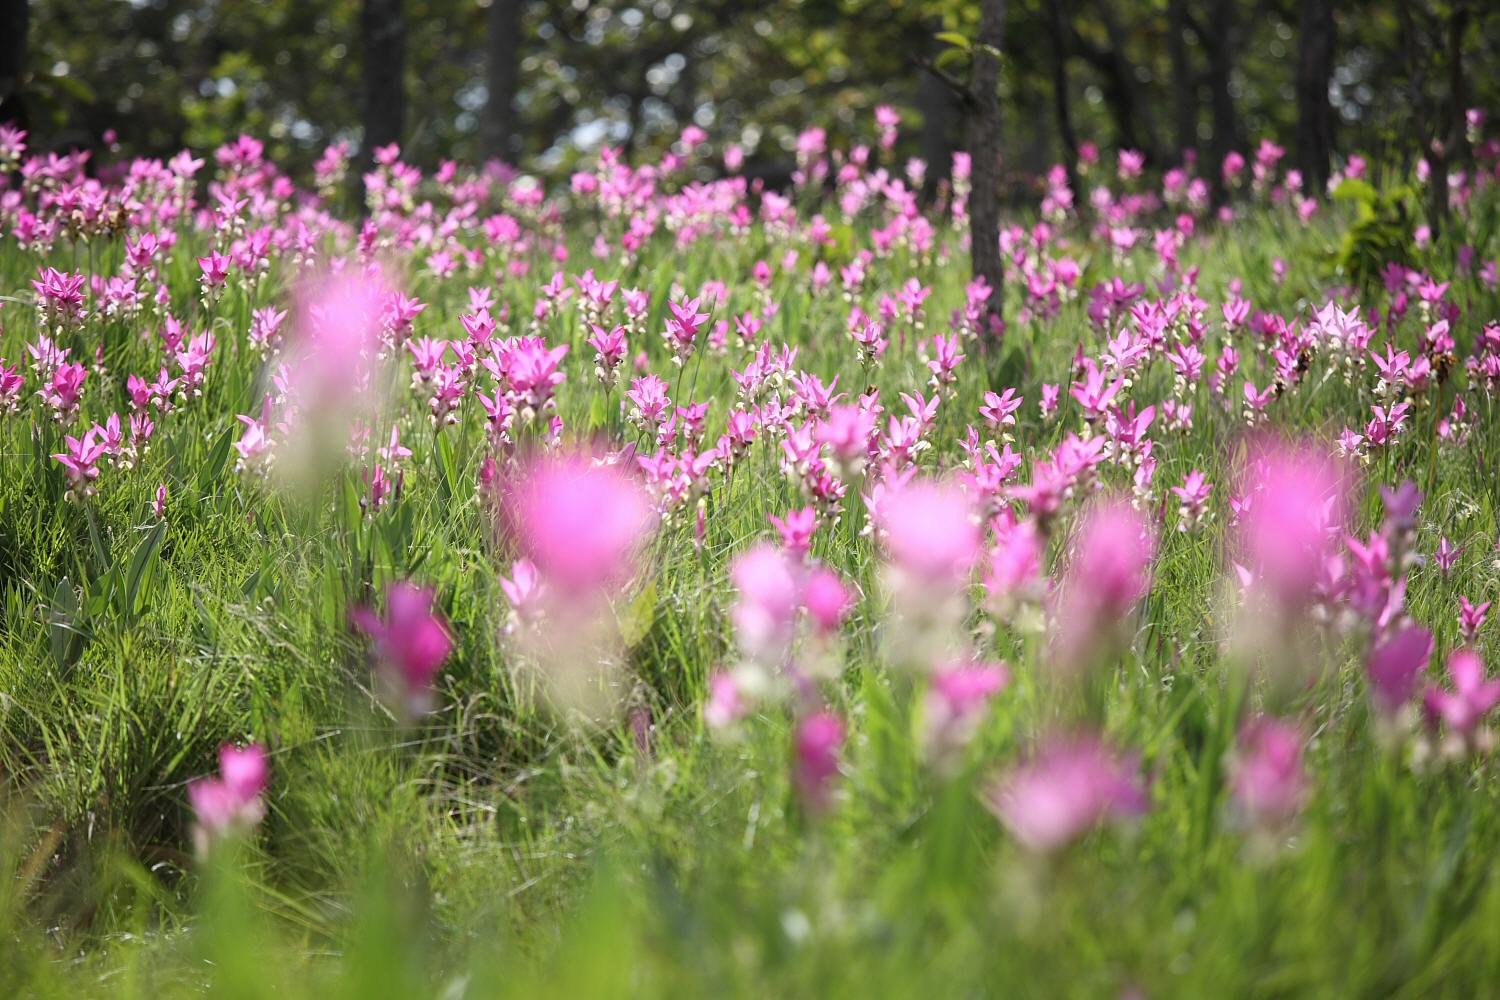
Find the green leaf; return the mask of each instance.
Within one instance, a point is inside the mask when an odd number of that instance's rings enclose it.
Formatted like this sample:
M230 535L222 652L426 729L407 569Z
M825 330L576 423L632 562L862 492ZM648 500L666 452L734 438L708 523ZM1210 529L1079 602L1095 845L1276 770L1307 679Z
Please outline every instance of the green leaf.
M658 596L657 584L654 580L641 590L620 617L619 624L621 636L627 647L634 647L644 640L654 622Z
M133 617L137 612L137 602L146 573L164 538L167 525L165 520L158 520L154 527L139 544L131 562L125 581L123 610L127 617Z
M221 434L211 451L207 460L200 469L197 481L200 491L207 492L217 483L227 463L229 453L232 447L232 436L235 428L230 427Z
M954 48L967 51L973 46L970 39L962 33L951 31L938 32L934 37L937 41L942 42Z
M63 577L56 586L48 609L48 625L50 653L60 668L71 664L78 634L75 624L78 618L79 604L73 585L67 577Z

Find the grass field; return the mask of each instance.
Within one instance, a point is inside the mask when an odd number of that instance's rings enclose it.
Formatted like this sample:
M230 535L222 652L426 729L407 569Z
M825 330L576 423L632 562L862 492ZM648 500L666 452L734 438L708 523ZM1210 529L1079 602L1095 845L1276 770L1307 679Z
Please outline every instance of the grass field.
M987 334L969 283L966 219L949 197L921 209L899 176L851 164L782 198L731 179L688 183L704 151L659 176L606 161L570 182L378 166L368 222L297 190L245 140L206 161L102 166L29 159L0 204L0 501L1 992L8 996L421 996L1486 995L1500 979L1497 791L1489 725L1492 628L1460 613L1497 595L1495 390L1500 378L1493 158L1458 187L1447 219L1397 213L1351 180L1340 199L1303 203L1268 154L1247 169L1223 219L1172 186L1094 166L1072 212L1021 204L1006 230L1005 333ZM222 743L266 748L267 783L203 785ZM809 509L810 538L771 522ZM1421 504L1380 496L1409 480Z

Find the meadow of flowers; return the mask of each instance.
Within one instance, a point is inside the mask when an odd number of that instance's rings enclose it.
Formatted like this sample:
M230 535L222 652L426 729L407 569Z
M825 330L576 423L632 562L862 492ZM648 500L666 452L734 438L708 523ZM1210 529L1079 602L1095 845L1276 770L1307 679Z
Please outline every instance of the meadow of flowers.
M1327 191L1307 191L1272 142L1219 163L1148 172L1137 154L1083 149L1076 192L1059 166L1006 221L1004 290L969 280L966 160L931 205L919 199L924 165L890 157L900 122L887 108L853 150L804 132L792 189L769 191L739 175L740 153L691 128L663 162L633 169L611 150L568 179L446 164L427 174L380 148L352 211L349 150L330 147L310 183L281 174L254 138L160 162L29 154L24 133L0 136L0 783L0 988L8 995L564 995L1483 995L1500 979L1493 626L1497 581L1500 149L1473 112L1474 167L1451 176L1445 216L1425 216L1427 173L1349 157ZM1397 237L1350 254L1372 194L1410 183Z

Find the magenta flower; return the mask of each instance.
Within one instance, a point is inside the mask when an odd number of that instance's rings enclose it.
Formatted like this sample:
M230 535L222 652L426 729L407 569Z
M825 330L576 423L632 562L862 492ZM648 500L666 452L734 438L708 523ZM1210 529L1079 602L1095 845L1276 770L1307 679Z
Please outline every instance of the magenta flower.
M1443 577L1449 576L1463 551L1463 547L1454 545L1445 537L1441 537L1433 558Z
M430 711L436 674L451 651L453 643L445 621L432 610L434 593L402 581L390 586L386 595L387 615L382 619L368 609L358 607L353 613L354 624L371 639L387 692L400 708L413 715Z
M805 809L814 814L826 811L832 803L833 783L839 771L838 757L845 737L845 729L841 720L830 712L822 711L803 718L797 725L794 740L794 756L793 781Z
M1483 660L1474 650L1462 649L1450 655L1446 665L1454 689L1448 691L1435 685L1428 685L1424 695L1424 708L1429 719L1434 722L1440 720L1458 737L1467 743L1471 742L1476 728L1500 701L1500 680L1486 679Z
M605 464L584 453L543 457L526 468L503 501L503 515L521 553L534 564L547 584L565 598L597 598L623 587L636 573L636 555L656 520L645 489L638 481L615 465Z
M197 258L205 288L215 288L221 286L225 283L231 261L229 257L214 251L209 256Z
M1180 500L1179 515L1179 530L1184 531L1194 530L1201 525L1206 515L1207 503L1213 486L1199 470L1193 470L1186 474L1182 487L1171 487L1171 492Z
M1149 804L1138 774L1138 762L1134 756L1120 757L1094 737L1059 738L1044 745L1032 759L1016 767L991 790L987 801L1002 823L1025 848L1037 852L1052 852L1066 845L1088 830L1108 820L1143 815Z
M157 489L155 493L152 505L153 514L158 519L164 519L166 515L166 507L168 496L167 485L163 483L158 485Z
M1005 663L981 663L959 662L934 669L927 691L922 719L924 748L928 758L941 767L952 763L969 741L995 694L1004 689L1011 677Z
M1477 643L1478 634L1484 623L1487 613L1491 606L1491 602L1484 602L1476 606L1472 604L1465 598L1461 596L1459 600L1460 605L1459 622L1460 630L1466 644L1473 645Z
M1288 819L1296 814L1306 797L1307 783L1301 756L1303 738L1295 724L1269 716L1262 716L1245 725L1238 736L1238 752L1231 766L1230 785L1235 802L1253 822L1274 823Z
M1409 703L1415 693L1418 680L1427 667L1434 645L1433 637L1427 630L1413 625L1399 632L1373 649L1367 662L1367 674L1370 685L1370 693L1378 708L1387 715L1394 715Z
M65 437L66 452L50 455L53 459L63 466L68 478L70 496L80 498L93 495L94 490L93 483L99 477L98 461L104 456L106 448L105 443L99 439L97 426L88 430L81 439L70 435Z
M840 627L853 605L853 595L836 572L826 567L821 566L814 569L807 575L802 592L802 601L811 621L818 632L825 635L832 633Z
M263 793L269 786L269 768L268 757L263 747L253 743L241 749L227 743L219 748L220 777L200 777L189 782L187 788L189 800L196 817L195 835L201 853L205 853L212 842L227 836L245 832L260 822L265 812Z
M997 537L984 580L984 584L991 600L1003 612L1011 608L1016 602L1040 594L1045 543L1034 521L1026 520L1001 533L997 528Z

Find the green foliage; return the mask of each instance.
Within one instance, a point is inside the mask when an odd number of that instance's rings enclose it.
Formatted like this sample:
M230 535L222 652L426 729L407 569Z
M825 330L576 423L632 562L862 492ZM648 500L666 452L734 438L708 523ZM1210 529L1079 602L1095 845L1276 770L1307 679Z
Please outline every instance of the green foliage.
M1406 265L1411 262L1415 223L1413 207L1414 193L1411 188L1400 184L1379 192L1370 182L1358 179L1344 179L1333 193L1334 201L1354 206L1354 217L1342 236L1331 262L1335 273L1356 287L1367 291L1375 287L1380 280L1380 270L1389 262Z

